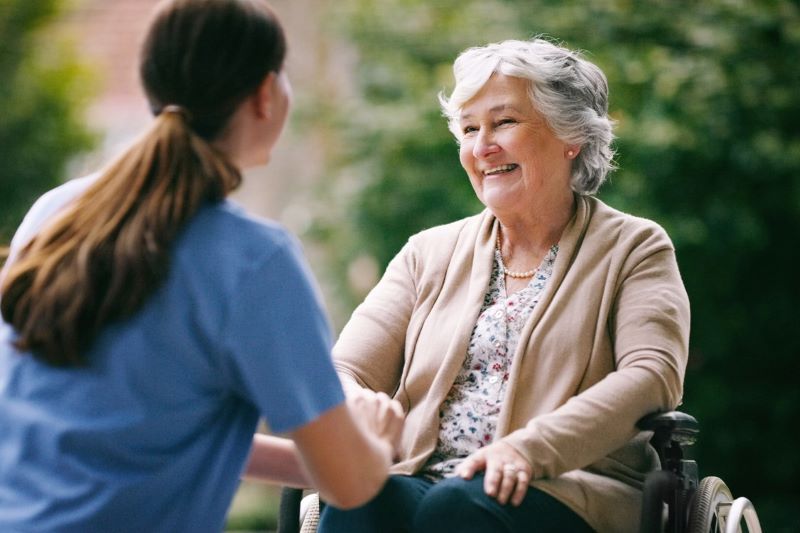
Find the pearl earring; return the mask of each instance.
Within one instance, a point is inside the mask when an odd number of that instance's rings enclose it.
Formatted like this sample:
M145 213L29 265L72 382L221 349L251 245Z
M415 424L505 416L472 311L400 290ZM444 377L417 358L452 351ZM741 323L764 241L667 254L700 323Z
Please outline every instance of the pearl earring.
M567 152L568 157L570 157L570 158L574 156L574 152L571 150Z

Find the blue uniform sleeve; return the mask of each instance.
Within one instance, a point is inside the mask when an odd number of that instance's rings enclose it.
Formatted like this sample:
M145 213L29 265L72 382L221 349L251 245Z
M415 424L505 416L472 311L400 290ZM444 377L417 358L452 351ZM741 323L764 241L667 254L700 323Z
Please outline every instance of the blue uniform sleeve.
M310 271L296 242L287 234L270 252L243 273L232 298L223 330L223 344L234 387L240 395L249 399L256 405L272 431L278 433L289 431L312 421L327 410L340 404L344 399L342 387L332 363L331 353L332 337L330 327Z

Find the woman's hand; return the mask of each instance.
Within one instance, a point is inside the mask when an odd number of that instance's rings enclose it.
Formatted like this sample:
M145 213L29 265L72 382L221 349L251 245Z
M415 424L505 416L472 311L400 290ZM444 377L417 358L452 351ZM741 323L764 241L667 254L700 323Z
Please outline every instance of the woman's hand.
M519 506L526 494L531 480L532 470L531 466L527 461L514 447L500 440L489 445L470 455L456 468L455 473L465 479L471 479L477 472L485 470L484 483L484 490L486 494L494 498L501 504L506 504L510 500L512 505Z
M382 392L376 392L366 389L360 388L355 390L348 391L347 400L348 405L356 420L370 433L390 444L392 448L394 458L398 453L404 422L404 413L399 402L391 399L388 395Z

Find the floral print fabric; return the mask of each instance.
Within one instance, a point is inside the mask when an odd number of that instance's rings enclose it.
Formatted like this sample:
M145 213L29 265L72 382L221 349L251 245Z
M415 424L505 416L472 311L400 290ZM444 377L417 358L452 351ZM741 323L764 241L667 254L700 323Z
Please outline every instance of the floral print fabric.
M420 473L436 480L452 473L458 463L472 453L492 442L511 369L512 359L518 345L522 328L527 321L551 275L558 248L556 244L551 247L527 287L507 297L500 253L495 249L494 265L484 302L473 330L464 363L448 395L440 408L439 435L435 451Z

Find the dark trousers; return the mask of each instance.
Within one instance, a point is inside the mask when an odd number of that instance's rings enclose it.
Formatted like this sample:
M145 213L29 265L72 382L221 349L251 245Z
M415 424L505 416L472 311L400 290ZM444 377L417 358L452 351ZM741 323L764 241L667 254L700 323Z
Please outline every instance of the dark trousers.
M520 506L501 505L483 492L483 475L476 475L471 481L455 477L434 483L420 477L392 475L379 494L364 506L346 512L327 505L323 511L318 531L322 533L442 533L447 532L470 533L510 532L541 533L592 533L591 529L584 520L559 501L538 489L530 488Z

